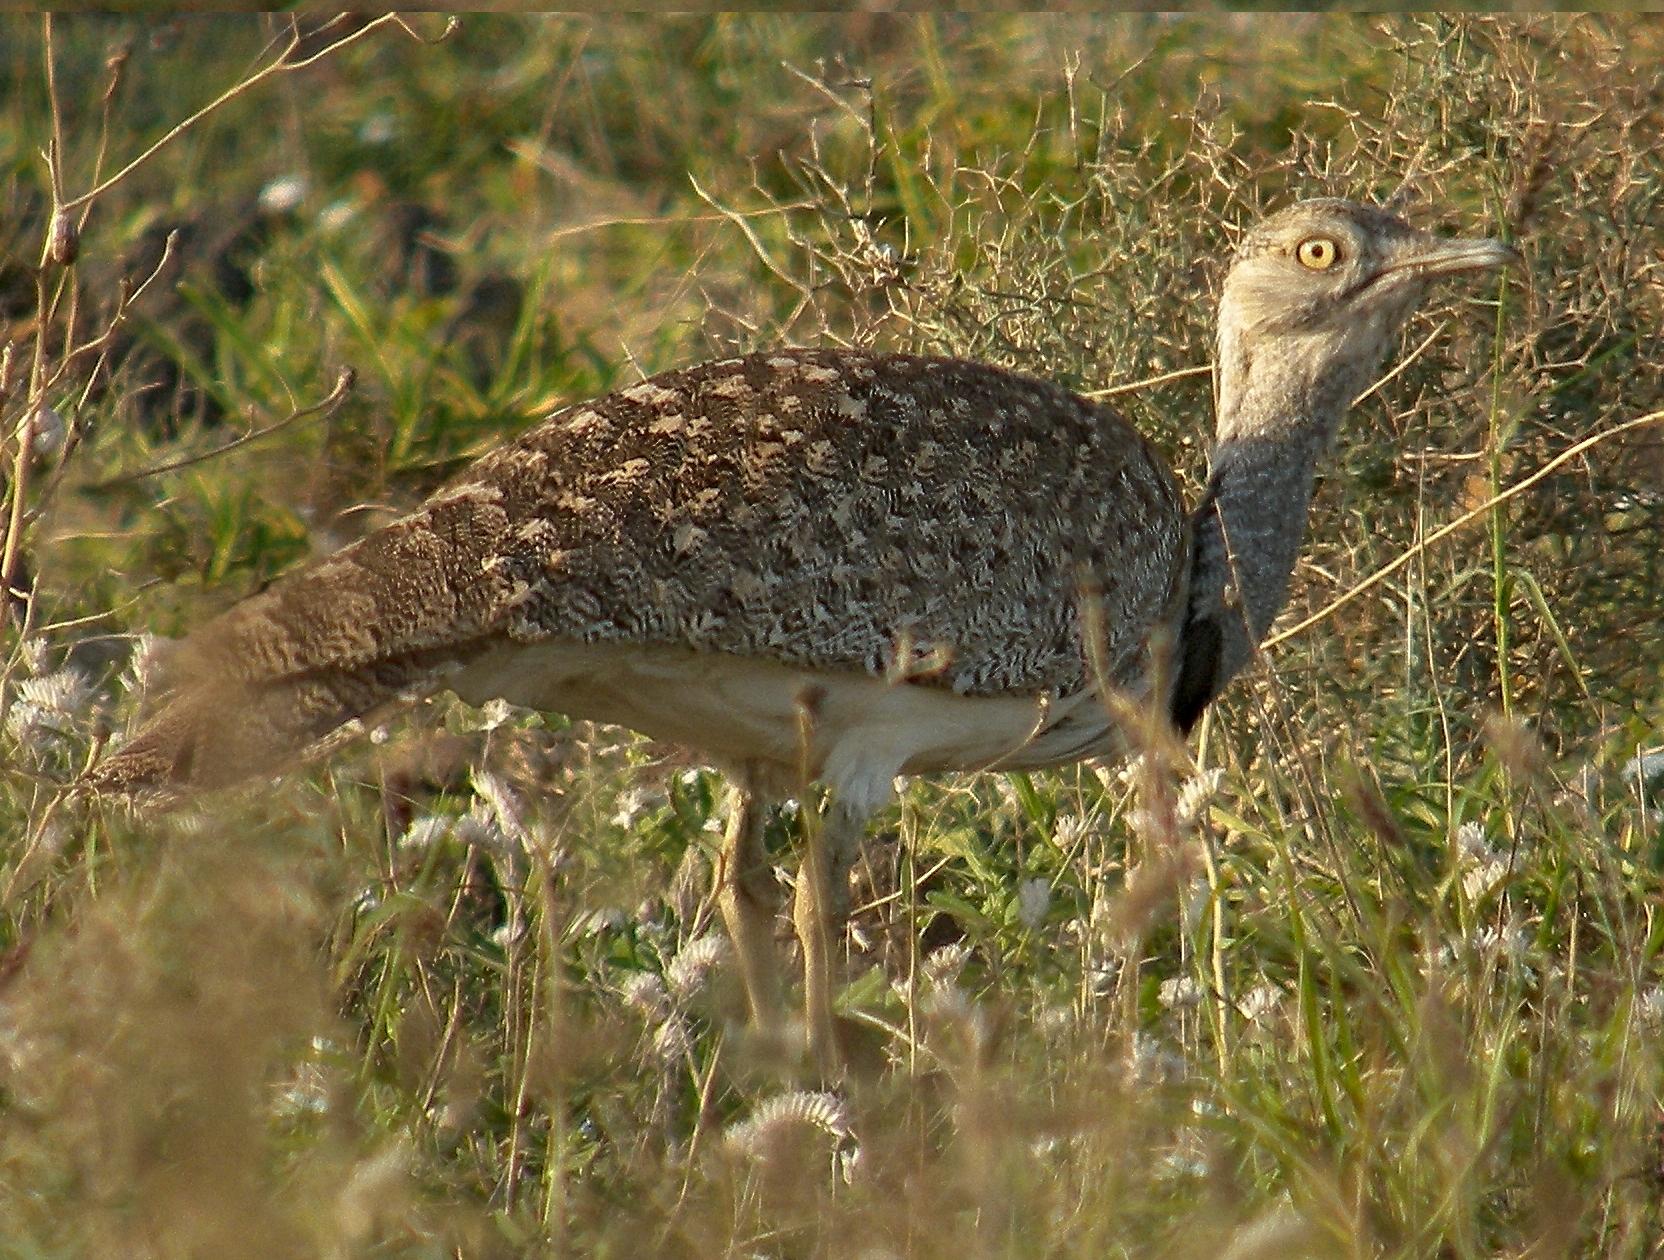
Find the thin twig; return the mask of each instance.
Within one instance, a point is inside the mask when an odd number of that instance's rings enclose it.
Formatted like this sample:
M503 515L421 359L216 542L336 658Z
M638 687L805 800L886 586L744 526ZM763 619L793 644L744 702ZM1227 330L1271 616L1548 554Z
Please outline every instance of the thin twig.
M375 18L358 30L328 45L309 57L293 61L289 59L302 40L297 32L271 62L235 83L198 110L189 115L120 169L85 192L63 203L60 208L65 211L77 209L114 187L209 114L268 79L277 75L299 71L365 37L381 26L398 22L398 15L384 14Z
M53 132L46 157L53 203L35 277L38 318L31 358L28 387L9 484L4 533L0 538L0 620L11 614L14 598L23 606L19 627L26 627L31 618L32 600L24 590L14 590L14 583L23 562L22 541L25 505L28 499L32 452L38 415L44 404L46 365L46 328L52 321L68 267L51 267L54 237L64 211L62 204L62 124L56 77L52 14L42 17L42 39L49 107ZM59 290L49 298L48 274L59 271Z
M1448 325L1448 320L1437 325L1433 331L1393 368L1352 401L1351 406L1356 407L1376 393L1415 363L1443 332Z
M120 326L126 319L132 307L144 294L172 260L179 238L179 233L177 229L169 232L165 239L162 254L152 271L136 286L122 291L118 298L116 308L102 333L66 351L58 369L49 382L49 387L56 384L70 369L74 363L92 351L105 349Z
M1152 387L1175 380L1211 373L1213 369L1210 364L1179 369L1136 381L1095 390L1082 392L1081 396L1090 400L1099 400Z
M732 222L735 217L758 217L814 208L810 202L792 203L750 211L733 211L712 215L616 216L593 220L551 229L540 238L547 244L567 237L615 227L670 227L719 222ZM514 145L509 145L510 150L518 153ZM536 162L535 157L527 157L531 161Z
M770 256L766 247L740 213L720 204L689 174L689 181L698 197L713 208L739 230L751 246L758 259L769 271L799 294L807 297L810 293L806 286L783 270Z
M1136 381L1090 391L1083 391L1081 396L1090 400L1101 400L1122 394L1139 391L1176 380L1209 373L1213 370L1211 364L1178 369ZM1393 380L1422 356L1448 325L1442 322L1391 371L1381 377L1353 401L1353 406L1363 402Z
M1664 409L1635 418L1579 441L1550 460L1532 474L1476 506L1405 550L1402 554L1301 621L1267 639L1261 646L1262 650L1270 649L1308 630L1383 581L1437 543L1488 513L1497 506L1519 495L1574 458L1613 437L1664 420Z
M208 451L165 462L142 470L95 483L90 489L102 490L159 475L213 459L272 434L303 418L332 414L344 400L355 384L356 372L350 367L343 367L330 394L319 402L296 410L282 419L244 434Z

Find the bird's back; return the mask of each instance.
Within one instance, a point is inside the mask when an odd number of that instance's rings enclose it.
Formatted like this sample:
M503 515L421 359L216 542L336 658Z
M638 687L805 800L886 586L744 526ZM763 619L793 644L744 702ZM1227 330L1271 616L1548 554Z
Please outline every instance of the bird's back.
M1101 601L1102 658L1117 682L1129 681L1151 629L1171 617L1185 568L1185 522L1180 496L1161 458L1117 415L1046 382L954 359L791 349L683 368L559 412L475 464L410 515L241 603L187 641L177 701L105 765L106 783L164 775L222 781L313 743L392 699L440 685L486 655L499 662L519 643L682 649L836 675L888 678L969 697L1068 695L1082 690L1089 672L1082 636L1082 593ZM247 739L177 747L206 708L246 727Z

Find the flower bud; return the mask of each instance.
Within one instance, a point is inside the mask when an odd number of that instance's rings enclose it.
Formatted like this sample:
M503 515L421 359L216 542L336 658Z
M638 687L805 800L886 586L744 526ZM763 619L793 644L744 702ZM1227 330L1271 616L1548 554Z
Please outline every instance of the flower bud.
M54 214L49 233L47 255L49 261L59 266L68 266L76 261L79 251L79 226L69 212L60 209Z
M31 457L42 460L54 457L62 450L67 436L67 425L61 415L52 407L43 404L17 426L19 441L27 443Z

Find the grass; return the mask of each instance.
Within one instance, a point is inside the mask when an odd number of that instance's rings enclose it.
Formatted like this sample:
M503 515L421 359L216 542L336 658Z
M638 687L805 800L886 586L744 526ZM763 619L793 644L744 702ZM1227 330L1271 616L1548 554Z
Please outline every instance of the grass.
M1664 1231L1664 979L1659 960L1664 824L1628 764L1664 721L1659 426L1618 427L1664 407L1660 27L1641 19L899 17L492 18L324 28L285 55L289 18L58 19L53 110L39 19L4 18L0 57L0 436L13 614L0 643L0 1256L1658 1256ZM1358 409L1325 472L1285 628L1407 554L1409 561L1334 613L1278 643L1212 712L1187 762L914 782L864 855L844 1008L864 1038L849 1088L821 1094L780 1048L747 1033L708 892L721 785L674 750L549 716L431 703L325 765L157 819L75 805L60 789L133 714L152 668L143 633L178 634L290 566L369 530L550 405L700 357L785 341L959 352L1103 391L1172 455L1193 493L1206 465L1206 375L1210 306L1235 231L1296 195L1393 196L1413 168L1407 208L1419 221L1517 238L1530 276L1448 294L1407 332L1412 362ZM53 214L254 69L318 58L249 85L88 203L75 257L39 265ZM1487 508L1577 441L1611 433L1546 477ZM783 867L794 870L788 816L770 824Z

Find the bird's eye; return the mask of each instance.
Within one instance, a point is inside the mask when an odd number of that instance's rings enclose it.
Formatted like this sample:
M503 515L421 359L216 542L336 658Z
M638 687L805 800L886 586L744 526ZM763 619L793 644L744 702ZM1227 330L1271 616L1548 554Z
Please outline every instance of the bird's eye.
M1337 242L1332 238L1324 236L1314 236L1304 240L1297 246L1296 255L1299 262L1308 269L1316 271L1328 270L1338 260L1340 252Z

